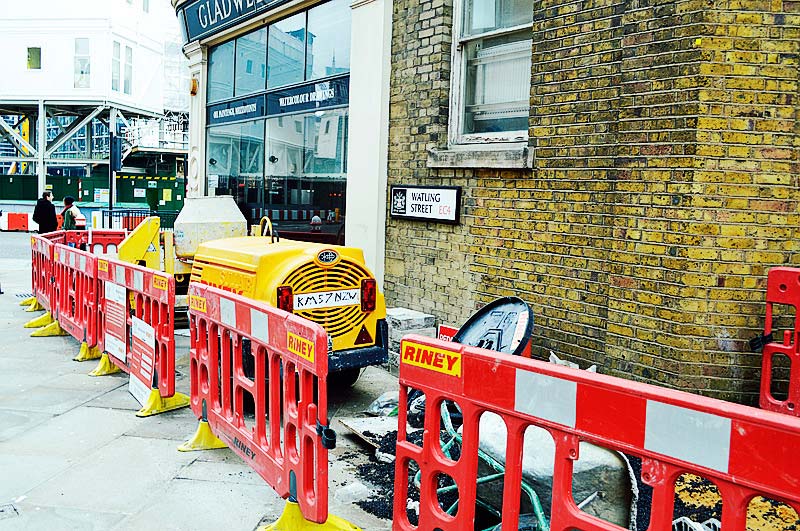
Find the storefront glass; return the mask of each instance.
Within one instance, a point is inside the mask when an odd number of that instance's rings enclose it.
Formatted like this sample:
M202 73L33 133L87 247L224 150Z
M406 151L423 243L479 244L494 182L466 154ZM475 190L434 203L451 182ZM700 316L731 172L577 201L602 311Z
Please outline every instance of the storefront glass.
M252 220L255 216L253 210L261 208L263 200L262 188L264 157L264 120L251 121L214 127L208 129L208 159L207 172L210 195L232 195L246 219Z
M350 8L347 0L332 0L217 46L209 50L207 128L207 170L209 195L232 195L250 224L257 224L262 216L269 216L282 232L293 238L317 241L343 241L347 172L350 33Z
M233 97L234 67L234 40L215 47L210 50L208 65L208 101L213 102Z
M241 96L265 90L266 69L267 29L261 29L238 38L236 42L235 89L235 96Z
M308 10L308 29L309 39L306 70L306 80L312 80L348 72L350 68L350 11L349 0L334 0Z
M345 212L347 134L348 110L344 108L269 118L266 124L268 154L265 171L266 209L278 211L305 210L319 211L325 222L321 231L337 232L342 225ZM309 221L287 219L280 224L286 231L308 231Z
M268 79L267 83L269 88L300 82L304 80L303 70L305 55L305 23L306 13L304 12L278 22L270 26L269 31L268 72Z

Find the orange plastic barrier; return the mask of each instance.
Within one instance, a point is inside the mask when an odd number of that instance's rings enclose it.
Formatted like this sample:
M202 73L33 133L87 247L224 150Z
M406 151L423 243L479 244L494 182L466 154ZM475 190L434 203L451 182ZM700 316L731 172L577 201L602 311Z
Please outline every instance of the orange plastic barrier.
M581 511L572 496L573 467L585 442L642 458L642 481L653 488L649 530L672 529L675 482L684 473L696 474L714 482L722 496L722 522L728 530L745 530L748 505L757 495L788 504L800 513L800 461L796 455L800 444L800 419L685 393L537 361L412 335L401 341L399 430L397 443L393 529L459 531L473 529L476 503L480 414L489 411L501 416L508 428L501 529L518 529L524 432L531 425L546 429L552 436L555 446L550 530L619 531L620 527ZM440 440L440 410L444 400L456 401L463 413L461 452L457 462L444 457ZM410 387L426 393L426 414L422 448L406 440L407 398ZM413 460L421 468L419 526L412 526L407 515L409 463ZM458 488L458 502L455 516L444 513L437 498L438 479L443 473L451 477Z
M102 323L98 337L98 342L113 364L137 379L135 383L143 393L156 389L161 398L172 398L175 394L175 351L174 328L175 282L172 276L162 272L108 258L97 257L97 277L102 285L101 290L103 303L101 314ZM139 395L141 403L146 397ZM166 408L155 412L164 412Z
M762 352L762 374L760 392L760 408L800 417L800 345L798 345L798 335L800 331L800 275L800 269L796 268L781 267L770 269L768 276L766 303L766 315L764 336L768 336L772 333L774 304L788 305L794 307L794 325L792 331L785 330L782 338L764 345ZM790 361L788 393L784 399L778 399L772 394L773 376L773 367L776 356L784 355Z
M97 343L97 321L99 305L97 267L96 257L90 253L62 244L54 244L53 249L52 271L54 280L53 291L55 304L53 306L53 317L58 321L61 328L78 340L93 348Z
M328 458L325 440L332 434L327 427L327 334L321 326L259 302L201 284L191 283L189 289L191 339L191 406L198 418L206 417L214 433L225 442L283 497L295 498L305 520L322 523L328 519ZM255 419L247 420L243 411L246 395L251 396L255 409ZM254 379L245 376L245 363L253 367Z
M26 231L30 230L29 225L29 214L25 213L18 213L10 212L6 213L7 219L7 231Z

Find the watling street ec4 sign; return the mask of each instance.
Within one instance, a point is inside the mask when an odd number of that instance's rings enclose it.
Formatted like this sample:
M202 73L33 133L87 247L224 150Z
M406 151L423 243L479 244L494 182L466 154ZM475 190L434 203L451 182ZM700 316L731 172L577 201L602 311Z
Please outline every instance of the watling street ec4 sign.
M390 191L390 215L394 218L428 221L436 221L445 223L456 224L460 223L460 209L461 187L431 187L409 186L393 186Z

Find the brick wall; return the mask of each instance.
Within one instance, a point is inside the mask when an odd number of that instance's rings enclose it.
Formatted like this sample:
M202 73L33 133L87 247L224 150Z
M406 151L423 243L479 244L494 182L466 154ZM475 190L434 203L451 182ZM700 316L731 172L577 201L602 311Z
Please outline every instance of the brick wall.
M765 277L770 266L799 263L798 244L798 61L800 54L800 1L772 0L534 0L530 134L532 170L429 169L426 148L447 146L452 8L451 2L405 0L395 3L390 131L389 183L464 186L464 221L457 227L389 219L387 224L386 289L390 303L433 313L443 321L460 324L480 305L500 295L519 295L535 308L535 351L544 357L550 348L563 357L599 364L601 371L735 400L751 401L757 386L759 357L748 352L746 341L763 325Z

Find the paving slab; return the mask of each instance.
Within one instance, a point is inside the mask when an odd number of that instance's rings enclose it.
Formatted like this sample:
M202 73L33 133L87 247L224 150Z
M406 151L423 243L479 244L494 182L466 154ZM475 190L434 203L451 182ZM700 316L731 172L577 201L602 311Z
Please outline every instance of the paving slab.
M82 510L60 507L37 506L29 504L24 501L15 505L17 509L19 516L0 521L0 531L54 530L65 531L104 531L109 529L124 518L124 514Z
M125 518L113 530L156 530L167 531L206 530L253 530L265 513L272 515L279 514L285 502L266 484L257 485L181 479L174 479L145 500L138 512Z
M44 422L53 416L47 413L18 410L6 410L0 409L0 442L8 440Z
M76 461L120 437L140 420L131 413L119 410L82 407L51 419L6 442L0 443L0 455L37 456L44 455L67 458Z
M20 455L8 454L0 449L0 469L3 473L3 481L0 481L0 504L7 503L26 495L30 491L59 473L69 468L72 463L71 459L62 456L38 455Z
M193 461L191 453L177 452L174 442L148 438L122 436L85 457L66 470L28 492L28 503L91 510L101 504L104 510L112 512L130 513L143 506L152 493L161 489L185 466ZM97 493L105 493L99 501Z

